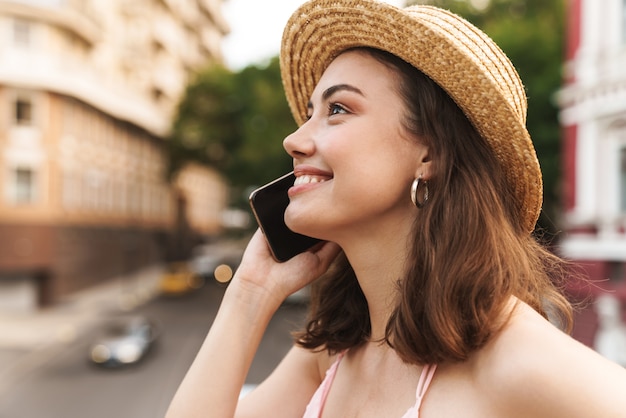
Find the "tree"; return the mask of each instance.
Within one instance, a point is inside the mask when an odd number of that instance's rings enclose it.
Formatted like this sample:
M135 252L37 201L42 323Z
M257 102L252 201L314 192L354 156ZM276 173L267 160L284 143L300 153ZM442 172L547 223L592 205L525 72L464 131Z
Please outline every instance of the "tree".
M560 129L558 119L558 108L553 98L561 85L561 71L564 54L564 0L490 0L473 1L451 0L433 0L428 3L448 9L464 17L483 30L498 44L511 60L518 71L527 91L528 103L527 127L533 140L544 177L544 208L539 221L540 228L550 233L556 232L556 222L560 205L559 181L560 173Z
M220 65L211 66L197 74L188 86L179 107L168 142L169 175L173 177L187 161L193 161L215 168L227 178L233 190L234 205L247 206L242 194L247 188L265 183L289 171L292 167L292 161L281 145L284 137L295 130L296 126L288 107L281 82L278 57L263 66L249 66L238 72L233 72Z
M169 174L173 177L187 161L194 161L214 167L225 174L232 162L233 155L241 145L243 137L240 120L244 111L244 102L236 90L236 80L231 72L222 66L213 66L197 74L194 79L187 87L184 97L179 106L170 137L168 138Z
M263 184L284 174L293 168L292 161L282 146L283 139L297 129L286 100L281 78L278 57L274 57L266 67L252 66L245 68L236 75L239 92L238 96L244 99L246 103L246 109L240 121L243 132L244 141L239 149L229 173L229 178L234 185L241 187Z

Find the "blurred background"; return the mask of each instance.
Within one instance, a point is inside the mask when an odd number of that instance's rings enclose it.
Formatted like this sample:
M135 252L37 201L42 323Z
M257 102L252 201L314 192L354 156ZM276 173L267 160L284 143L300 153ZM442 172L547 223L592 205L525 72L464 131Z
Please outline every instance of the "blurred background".
M282 148L282 139L296 128L284 98L277 57L282 29L289 15L303 1L207 0L0 0L0 418L161 417L209 328L224 291L255 225L246 200L252 189L290 170L291 161ZM439 5L463 15L492 36L516 65L529 95L528 124L544 174L544 208L536 234L556 252L572 260L588 280L572 277L565 291L578 306L573 337L626 367L626 80L626 0L435 0L418 2ZM306 310L306 294L287 300L270 325L247 381L251 386L263 379L291 346L290 331L301 324Z

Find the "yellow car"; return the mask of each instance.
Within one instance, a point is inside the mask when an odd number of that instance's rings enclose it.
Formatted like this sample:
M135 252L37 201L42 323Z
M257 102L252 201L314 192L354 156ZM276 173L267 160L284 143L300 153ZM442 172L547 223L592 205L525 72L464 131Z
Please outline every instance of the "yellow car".
M183 262L170 264L167 271L164 274L160 282L160 288L162 293L166 295L181 295L189 293L200 288L204 285L204 279L197 275L192 271L187 263Z

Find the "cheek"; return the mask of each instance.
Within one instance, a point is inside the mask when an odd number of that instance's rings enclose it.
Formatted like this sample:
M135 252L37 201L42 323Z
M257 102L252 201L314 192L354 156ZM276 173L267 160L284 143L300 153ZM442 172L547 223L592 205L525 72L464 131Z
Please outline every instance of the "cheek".
M410 201L410 186L413 180L413 176L410 170L398 165L397 161L378 158L375 162L368 164L362 164L359 168L352 171L353 174L343 177L343 181L337 181L335 185L335 195L346 207L355 209L368 207L372 210L378 210Z

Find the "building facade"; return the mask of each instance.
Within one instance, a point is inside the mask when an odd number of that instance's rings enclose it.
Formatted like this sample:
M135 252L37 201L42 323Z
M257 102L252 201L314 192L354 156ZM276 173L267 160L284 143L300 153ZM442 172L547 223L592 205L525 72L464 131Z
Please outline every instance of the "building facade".
M570 290L575 297L593 302L609 295L621 304L623 315L626 298L626 0L569 0L568 22L569 26L565 71L565 84L558 96L563 134L563 147L564 177L563 200L565 214L563 228L565 232L561 245L562 254L578 263L589 276L590 283L572 283ZM575 332L576 338L593 347L602 327L596 305L592 304L580 312Z
M171 247L172 236L180 233L181 217L190 231L205 234L218 233L220 226L219 213L226 201L225 183L211 170L194 166L182 172L173 186L168 181L164 140L190 73L210 62L222 62L221 41L229 29L221 14L221 0L18 0L0 2L0 304L27 309L53 303L69 293L170 257L180 256Z

